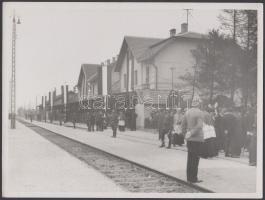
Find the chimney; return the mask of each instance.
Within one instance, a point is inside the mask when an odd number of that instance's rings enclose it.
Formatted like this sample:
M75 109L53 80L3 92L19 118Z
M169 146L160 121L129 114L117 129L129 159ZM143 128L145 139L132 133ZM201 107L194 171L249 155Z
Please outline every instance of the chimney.
M184 33L188 32L188 24L186 23L182 23L181 26L181 33Z
M174 37L176 34L176 29L170 29L170 37Z
M110 63L110 59L107 60L107 65L111 64Z
M112 60L113 64L116 60L116 57L113 57Z

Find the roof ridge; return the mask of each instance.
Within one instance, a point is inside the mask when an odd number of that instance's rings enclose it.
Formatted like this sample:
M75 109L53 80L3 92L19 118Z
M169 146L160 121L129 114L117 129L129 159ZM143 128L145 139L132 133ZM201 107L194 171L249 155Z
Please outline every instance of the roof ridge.
M93 64L89 63L91 64L87 63L83 63L82 65L81 63L81 66L88 65L95 65L102 66L99 64Z
M151 37L139 36L135 36L125 35L124 38L137 38L150 39L161 39L162 40L166 38Z

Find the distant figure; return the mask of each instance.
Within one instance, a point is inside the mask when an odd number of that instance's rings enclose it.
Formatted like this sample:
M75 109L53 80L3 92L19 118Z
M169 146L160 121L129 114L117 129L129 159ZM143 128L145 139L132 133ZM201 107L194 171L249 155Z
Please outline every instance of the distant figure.
M171 145L173 141L173 132L174 116L174 111L170 111L172 112L169 112L168 123L169 128L168 135L168 147L166 148L170 149L171 147Z
M95 120L95 115L94 111L91 111L90 115L90 119L91 131L94 132Z
M125 130L125 115L123 111L120 111L118 118L118 121L119 131L124 132Z
M91 115L90 111L88 111L86 117L86 121L89 133L91 130L91 121L90 117L91 119Z
M135 111L135 110L134 108L131 112L131 118L130 116L131 120L131 128L130 126L131 130L132 131L136 131L136 121L137 115Z
M131 110L128 108L127 107L124 114L123 112L125 119L125 126L126 128L130 128L131 130Z
M165 135L168 134L172 127L171 128L172 123L170 122L172 122L171 117L169 112L165 111L165 113L162 120L162 129L161 142L161 146L159 147L165 147Z
M202 181L198 179L198 169L200 157L200 151L202 144L203 146L204 138L203 133L202 131L204 119L204 115L202 111L199 109L200 105L200 101L192 101L192 108L189 109L185 114L181 125L183 134L185 135L185 138L187 142L188 153L187 162L187 181L190 182L195 183L200 182Z
M226 157L230 157L239 158L241 151L241 140L240 136L242 129L242 122L239 116L235 112L234 113L232 108L223 108L222 112L224 113L223 116L223 128L225 135L225 155Z
M76 124L77 118L76 112L73 112L72 119L73 127L76 128Z
M184 143L184 138L182 134L181 125L183 119L183 115L181 109L182 108L178 108L175 114L174 115L173 130L173 134L174 132L172 139L173 137L173 146L177 145L182 146Z
M113 110L110 116L110 124L113 132L113 136L111 137L116 137L117 130L118 124L118 115L116 111L114 110Z
M59 112L59 121L61 127L62 125L63 117L63 113L61 112Z
M225 149L225 137L223 127L223 118L222 113L221 113L219 108L216 108L215 113L216 113L215 115L214 126L216 134L216 147L218 152Z
M33 115L34 114L30 113L30 120L32 123L33 119Z
M158 117L158 122L157 126L158 128L158 132L159 140L162 140L162 132L163 126L164 114L165 116L164 110L159 110L157 116L158 114L157 119Z
M249 148L249 165L252 166L256 166L257 160L257 115L254 116L254 120L251 130L252 128L251 132L249 132L251 138Z

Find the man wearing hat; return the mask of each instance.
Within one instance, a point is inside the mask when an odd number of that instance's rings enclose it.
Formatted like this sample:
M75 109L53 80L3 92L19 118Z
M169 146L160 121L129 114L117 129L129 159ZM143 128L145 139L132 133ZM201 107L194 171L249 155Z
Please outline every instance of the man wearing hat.
M198 172L198 168L200 156L200 150L202 145L204 141L202 129L203 127L204 114L200 109L200 100L196 98L192 102L191 109L187 110L187 111L184 116L183 119L181 126L182 130L182 134L184 134L187 142L188 153L187 160L187 181L194 183L201 182L198 178L197 176Z

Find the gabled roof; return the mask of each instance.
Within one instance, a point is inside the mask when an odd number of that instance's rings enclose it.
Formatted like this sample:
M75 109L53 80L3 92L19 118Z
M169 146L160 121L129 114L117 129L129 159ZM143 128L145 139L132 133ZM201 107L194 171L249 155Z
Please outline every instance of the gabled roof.
M148 49L148 47L154 44L164 40L165 39L157 38L138 37L132 36L125 36L122 45L117 62L115 69L115 71L119 71L121 67L122 63L123 60L126 54L127 47L128 47L133 55L136 59L136 60L140 60L139 59L144 52Z
M101 65L97 64L82 64L81 67L78 80L78 84L77 84L80 88L81 84L81 77L84 75L86 79L91 79L89 78L96 74L99 67L101 67Z
M181 39L186 39L199 40L206 39L207 37L207 35L202 34L194 32L186 32L184 33L180 33L175 36L171 37L168 38L164 40L152 45L148 48L146 50L141 56L139 59L139 61L143 61L151 58L158 54L160 51L173 41Z

